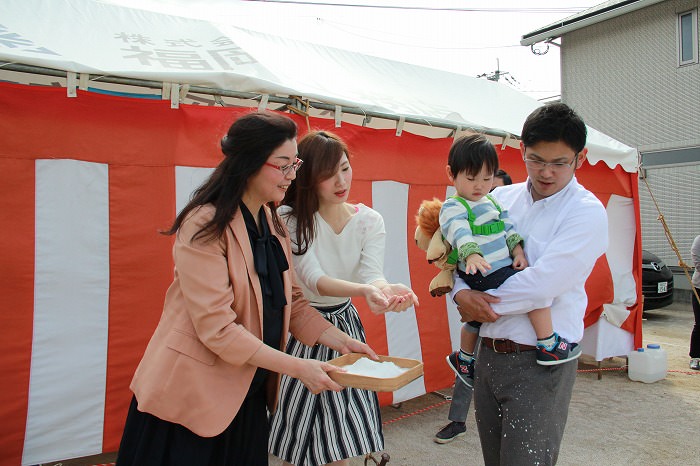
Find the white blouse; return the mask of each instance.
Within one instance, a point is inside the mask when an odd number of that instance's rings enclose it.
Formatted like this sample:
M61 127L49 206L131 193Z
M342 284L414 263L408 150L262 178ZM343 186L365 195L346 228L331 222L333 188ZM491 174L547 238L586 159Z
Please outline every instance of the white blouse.
M297 278L305 296L313 306L331 306L340 304L346 301L349 297L332 297L318 295L317 282L323 275L356 283L368 284L385 278L383 272L385 248L385 228L383 219L378 212L360 203L355 206L356 212L350 219L339 234L335 233L318 212L314 215L316 235L303 256L293 255L293 263ZM296 218L288 215L291 209L287 206L281 206L278 210L290 233L293 250L297 249L296 238Z

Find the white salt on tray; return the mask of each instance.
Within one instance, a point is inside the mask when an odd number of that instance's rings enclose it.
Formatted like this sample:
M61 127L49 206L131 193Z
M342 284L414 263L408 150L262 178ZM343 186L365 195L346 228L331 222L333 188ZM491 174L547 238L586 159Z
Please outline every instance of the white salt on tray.
M381 362L372 360L366 357L362 357L350 365L342 366L348 373L358 375L379 378L392 378L401 375L409 369L407 368L403 368L390 361L385 361Z

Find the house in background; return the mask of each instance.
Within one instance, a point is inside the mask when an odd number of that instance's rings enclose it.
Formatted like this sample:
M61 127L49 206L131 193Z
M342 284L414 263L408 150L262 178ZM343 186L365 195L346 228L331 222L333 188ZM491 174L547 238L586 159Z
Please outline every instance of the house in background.
M613 0L601 4L575 15L522 36L521 44L533 47L533 53L546 53L547 47L560 46L562 100L576 109L590 126L601 129L614 138L637 149L641 156L639 189L643 248L657 254L674 270L676 300L690 302L690 286L678 263L677 255L667 239L663 225L659 218L661 213L685 263L692 264L689 251L693 240L700 231L700 117L699 0Z

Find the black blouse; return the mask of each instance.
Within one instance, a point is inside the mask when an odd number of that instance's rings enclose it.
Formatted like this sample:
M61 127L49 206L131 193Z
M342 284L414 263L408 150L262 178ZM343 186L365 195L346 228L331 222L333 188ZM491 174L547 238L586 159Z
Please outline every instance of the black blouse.
M259 231L253 215L242 202L240 208L245 222L253 253L255 270L258 274L262 292L263 310L263 342L275 349L284 349L279 347L282 335L283 309L287 303L284 291L284 286L282 273L288 269L289 265L279 240L271 233L263 206L258 213L261 231ZM250 391L260 388L268 372L260 367L256 372Z

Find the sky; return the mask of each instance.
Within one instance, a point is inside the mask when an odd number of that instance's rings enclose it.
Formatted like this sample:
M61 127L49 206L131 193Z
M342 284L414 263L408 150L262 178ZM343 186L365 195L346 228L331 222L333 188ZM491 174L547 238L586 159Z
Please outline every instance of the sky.
M472 76L492 75L499 69L502 83L509 85L537 99L544 100L560 96L559 50L555 45L538 47L539 54L532 53L531 49L520 45L520 36L599 4L602 0L376 0L226 0L214 1L192 0L105 0L109 2L223 22L232 22L247 28L395 60Z

